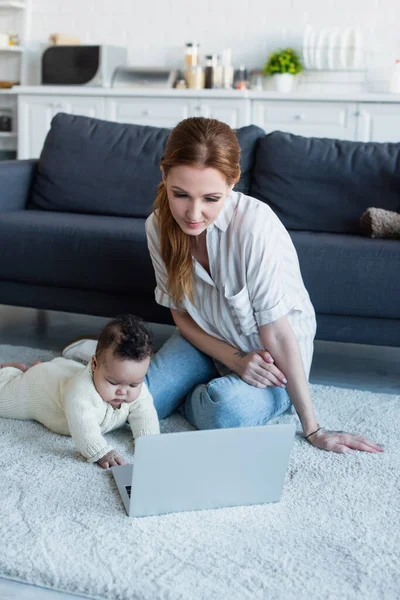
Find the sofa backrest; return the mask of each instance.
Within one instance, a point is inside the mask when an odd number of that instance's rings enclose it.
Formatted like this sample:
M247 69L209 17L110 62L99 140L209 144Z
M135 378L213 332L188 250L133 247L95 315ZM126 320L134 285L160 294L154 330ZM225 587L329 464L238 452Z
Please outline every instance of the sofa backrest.
M287 229L331 232L358 233L360 216L370 206L400 212L400 143L367 143L317 138L308 138L280 132L273 132L261 139L258 144L250 191L251 195L269 204Z
M170 129L117 123L86 117L59 113L54 117L41 154L30 200L30 208L67 212L135 217L147 217L151 212L161 175L159 165ZM236 188L248 194L249 192L257 140L264 136L264 130L254 126L247 126L236 131L242 151L241 161L242 177Z

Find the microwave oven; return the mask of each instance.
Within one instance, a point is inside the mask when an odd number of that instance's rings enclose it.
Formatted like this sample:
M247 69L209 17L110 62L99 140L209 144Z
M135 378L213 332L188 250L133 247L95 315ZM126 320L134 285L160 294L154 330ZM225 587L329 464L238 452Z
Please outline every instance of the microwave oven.
M106 45L55 45L49 47L43 52L41 64L41 81L43 85L82 85L110 87L114 72L118 67L127 65L127 53L126 48Z

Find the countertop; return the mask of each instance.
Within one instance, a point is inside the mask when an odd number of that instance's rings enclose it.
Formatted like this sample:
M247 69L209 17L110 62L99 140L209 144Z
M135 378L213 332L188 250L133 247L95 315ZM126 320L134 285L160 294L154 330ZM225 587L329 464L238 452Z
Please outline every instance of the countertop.
M64 95L124 97L151 97L198 98L228 99L275 100L284 100L352 102L400 103L400 94L343 91L319 93L307 91L296 91L284 94L273 91L256 91L250 90L242 91L231 89L227 90L213 89L193 90L141 88L112 88L89 86L60 86L16 86L9 90L0 90L0 94L17 95Z

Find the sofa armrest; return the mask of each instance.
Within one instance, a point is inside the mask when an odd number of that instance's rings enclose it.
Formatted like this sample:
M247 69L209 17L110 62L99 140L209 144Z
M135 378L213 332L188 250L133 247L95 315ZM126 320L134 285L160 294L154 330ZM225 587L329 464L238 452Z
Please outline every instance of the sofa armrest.
M10 161L0 161L0 212L8 212L22 210L26 209L28 202L30 190L36 170L38 162L37 160L12 160Z

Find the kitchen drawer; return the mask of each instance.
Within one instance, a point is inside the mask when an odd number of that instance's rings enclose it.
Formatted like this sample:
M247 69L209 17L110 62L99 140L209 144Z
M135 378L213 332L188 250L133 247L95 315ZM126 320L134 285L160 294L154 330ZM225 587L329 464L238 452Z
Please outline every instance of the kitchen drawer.
M254 100L253 105L253 123L265 129L267 133L276 130L307 136L326 137L335 137L343 139L356 139L356 105L337 102L316 102L299 100L299 101L269 101Z
M127 123L165 127L169 128L174 126L183 119L188 117L190 113L190 101L183 99L178 99L166 97L164 98L119 98L107 99L107 117L109 120Z
M226 123L232 128L235 129L248 125L250 122L250 101L246 99L232 99L198 98L191 103L191 116L197 116L216 119Z

